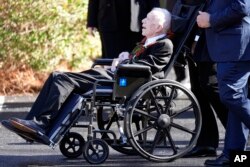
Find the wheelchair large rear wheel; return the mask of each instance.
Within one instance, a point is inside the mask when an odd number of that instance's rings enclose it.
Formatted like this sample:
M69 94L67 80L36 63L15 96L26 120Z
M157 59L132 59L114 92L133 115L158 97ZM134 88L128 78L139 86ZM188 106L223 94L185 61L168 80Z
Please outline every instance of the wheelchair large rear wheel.
M122 143L121 137L122 139L122 137L119 131L119 127L118 125L119 123L122 127L124 124L124 119L122 116L118 116L115 112L113 107L107 106L103 107L98 107L97 112L97 124L99 129L102 130L110 130L114 132L117 138L117 139L114 139L114 137L112 134L108 133L102 133L102 137L101 138L107 142L113 149L121 153L129 155L136 155L137 153L131 146L129 143Z
M137 150L140 155L149 160L159 162L165 162L173 160L184 155L191 150L197 139L200 132L201 124L201 114L198 102L194 95L186 88L179 83L167 80L155 80L157 81L152 81L141 87L131 98L128 105L124 123L126 128L125 131L130 142L134 149ZM140 130L132 124L132 123L135 118L140 124Z

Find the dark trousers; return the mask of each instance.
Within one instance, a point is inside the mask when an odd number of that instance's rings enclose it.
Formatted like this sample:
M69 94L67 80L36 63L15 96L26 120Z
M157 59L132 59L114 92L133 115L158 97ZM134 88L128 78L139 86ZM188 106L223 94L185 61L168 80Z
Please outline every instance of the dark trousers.
M30 111L26 117L27 120L34 119L39 123L42 124L46 127L49 128L51 122L57 117L60 112L60 108L72 92L80 93L84 93L89 90L93 88L94 82L99 79L106 79L111 80L113 76L111 72L102 68L95 68L80 73L64 72L54 72L50 74L39 94Z
M202 115L202 125L201 130L196 146L207 146L217 148L219 141L219 136L218 127L214 113L214 110L217 115L223 126L226 127L227 123L227 119L228 111L226 107L221 103L219 95L217 79L216 74L216 65L211 62L197 62L196 65L193 63L189 63L190 77L191 85L191 89L194 94L198 100L201 109Z
M174 69L174 71L176 75L176 81L180 82L186 79L186 69L185 67L187 63L186 64L185 53L183 52L181 52L178 56L176 60L177 64L173 67Z
M228 121L225 138L225 143L223 152L228 158L231 150L236 150L241 151L246 149L246 145L248 141L248 138L250 126L250 100L248 96L249 94L248 81L250 77L250 61L239 61L237 62L221 62L217 64L218 72L218 80L220 93L220 97L223 103L228 107L229 111Z

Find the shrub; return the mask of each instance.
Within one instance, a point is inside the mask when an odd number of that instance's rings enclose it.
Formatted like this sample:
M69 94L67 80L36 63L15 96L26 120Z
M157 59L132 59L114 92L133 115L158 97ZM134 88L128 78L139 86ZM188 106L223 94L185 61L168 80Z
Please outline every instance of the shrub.
M75 68L80 68L90 59L100 55L100 45L99 38L92 38L87 35L86 25L87 5L87 0L0 0L0 67L4 67L4 64L11 62L15 65L20 66L20 64L26 64L36 70L53 70L62 60L67 62L70 67Z

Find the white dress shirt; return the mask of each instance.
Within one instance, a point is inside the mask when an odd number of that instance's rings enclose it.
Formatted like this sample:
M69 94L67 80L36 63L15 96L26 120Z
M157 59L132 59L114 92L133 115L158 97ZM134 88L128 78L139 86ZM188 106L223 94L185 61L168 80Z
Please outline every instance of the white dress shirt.
M160 34L160 35L153 37L147 39L144 45L144 47L146 47L151 44L155 43L157 40L166 36L166 34Z

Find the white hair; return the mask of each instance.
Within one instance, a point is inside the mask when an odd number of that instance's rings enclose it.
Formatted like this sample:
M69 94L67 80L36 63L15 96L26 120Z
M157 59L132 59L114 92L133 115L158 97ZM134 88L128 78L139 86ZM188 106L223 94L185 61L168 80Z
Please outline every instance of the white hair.
M163 31L167 32L170 28L171 24L171 14L167 9L161 8L154 8L153 7L152 12L155 13L157 21L159 21L159 24L163 26Z

